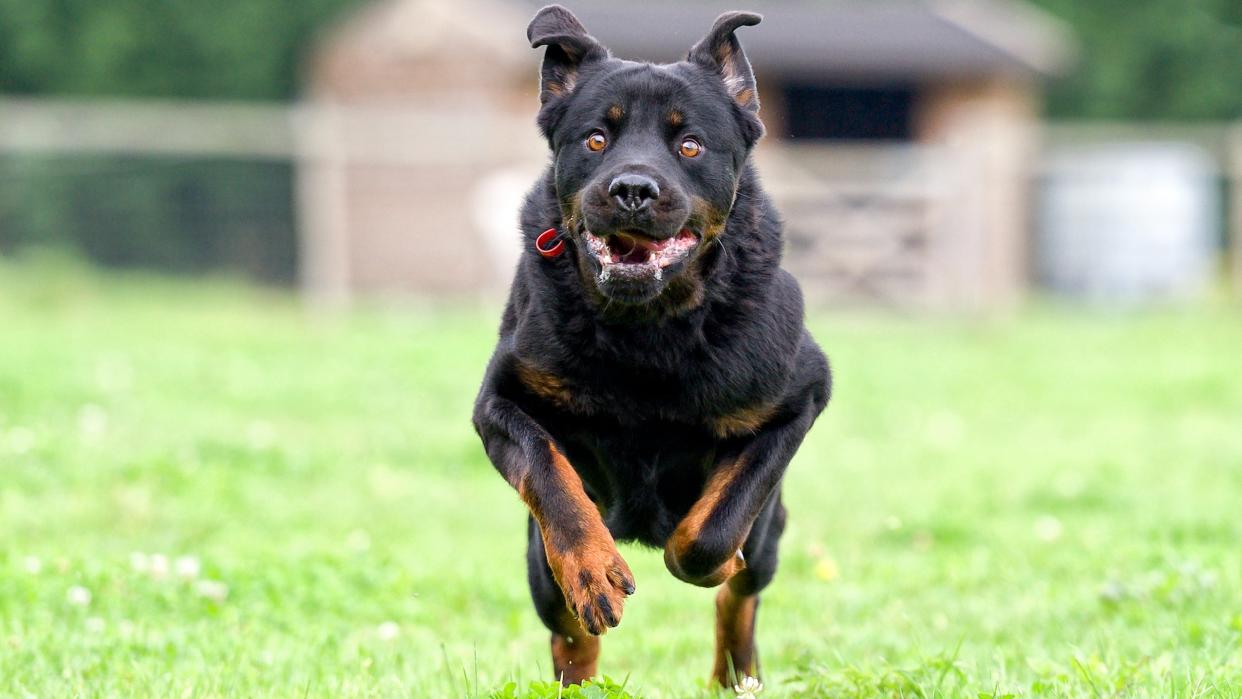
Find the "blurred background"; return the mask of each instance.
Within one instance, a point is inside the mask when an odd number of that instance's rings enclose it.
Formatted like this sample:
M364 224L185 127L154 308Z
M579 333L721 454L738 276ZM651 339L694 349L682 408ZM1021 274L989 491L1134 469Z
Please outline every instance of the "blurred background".
M517 205L548 159L535 125L539 57L523 33L540 0L0 0L0 694L18 696L559 696L557 689L503 692L506 682L551 679L546 633L532 612L525 583L525 507L487 460L468 419L519 249ZM757 9L766 19L738 33L757 72L767 132L754 157L786 220L786 262L809 296L807 325L835 364L835 396L788 470L781 569L759 615L766 697L1239 696L1242 692L1242 373L1242 79L1242 2L1230 0L846 0L636 2L563 0L619 57L680 58L722 9ZM673 580L657 551L622 545L640 589L604 643L602 670L630 684L607 697L705 697L712 646L712 593Z
M151 0L104 4L77 0L0 0L0 255L19 258L36 247L69 251L103 267L139 267L179 274L236 273L266 284L298 287L315 300L336 305L356 298L457 297L503 293L518 252L513 221L522 194L547 159L533 123L539 53L525 46L523 29L538 2L402 0L227 0L209 5ZM757 155L768 185L788 219L788 264L819 302L954 310L1003 309L1038 289L1089 302L1144 304L1194 297L1218 286L1237 265L1242 177L1242 102L1234 70L1242 61L1242 8L1229 0L1155 0L1143 3L999 0L832 2L756 2L769 17L742 37L759 79L768 134ZM640 8L586 0L572 9L618 56L678 59L726 2L654 3Z

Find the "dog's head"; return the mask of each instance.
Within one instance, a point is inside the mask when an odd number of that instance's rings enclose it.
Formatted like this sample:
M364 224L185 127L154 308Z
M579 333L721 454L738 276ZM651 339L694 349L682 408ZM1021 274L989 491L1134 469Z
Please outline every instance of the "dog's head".
M680 63L657 65L614 59L567 9L553 5L539 10L526 31L533 47L547 46L541 70L539 125L553 152L555 185L565 232L573 240L583 281L609 301L642 305L657 299L676 279L699 274L697 261L724 230L750 150L764 131L757 115L759 104L753 72L733 31L760 22L757 14L734 12L723 14Z

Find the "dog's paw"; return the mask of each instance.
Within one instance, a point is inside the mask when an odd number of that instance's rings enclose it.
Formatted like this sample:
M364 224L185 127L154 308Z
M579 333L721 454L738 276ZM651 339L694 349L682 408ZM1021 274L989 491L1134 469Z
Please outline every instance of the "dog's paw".
M569 609L588 633L597 636L620 624L625 598L635 591L634 576L610 539L576 547L556 555L549 554L549 561L555 577L563 592Z

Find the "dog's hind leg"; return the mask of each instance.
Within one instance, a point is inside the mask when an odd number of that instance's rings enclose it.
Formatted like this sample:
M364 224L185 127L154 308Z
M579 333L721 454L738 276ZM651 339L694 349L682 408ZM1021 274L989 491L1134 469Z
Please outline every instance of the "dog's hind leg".
M538 616L551 633L551 650L554 674L564 685L579 684L596 675L598 657L600 649L600 638L588 633L568 609L564 595L557 583L547 562L545 548L538 525L531 517L528 526L528 547L527 554L528 580L533 602Z
M713 678L727 688L745 677L759 677L759 661L755 638L756 615L759 604L759 592L769 584L774 577L777 566L779 540L784 528L786 514L777 492L757 520L743 548L747 566L720 587L716 599L716 640Z

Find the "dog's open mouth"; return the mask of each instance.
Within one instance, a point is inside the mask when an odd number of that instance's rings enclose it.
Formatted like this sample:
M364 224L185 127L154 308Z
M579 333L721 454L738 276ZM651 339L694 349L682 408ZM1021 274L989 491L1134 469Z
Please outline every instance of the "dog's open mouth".
M683 228L672 238L657 241L641 233L630 231L622 231L601 237L585 230L584 234L589 251L600 263L605 273L615 269L631 272L649 271L657 272L673 265L685 258L698 242L698 238L689 228Z

